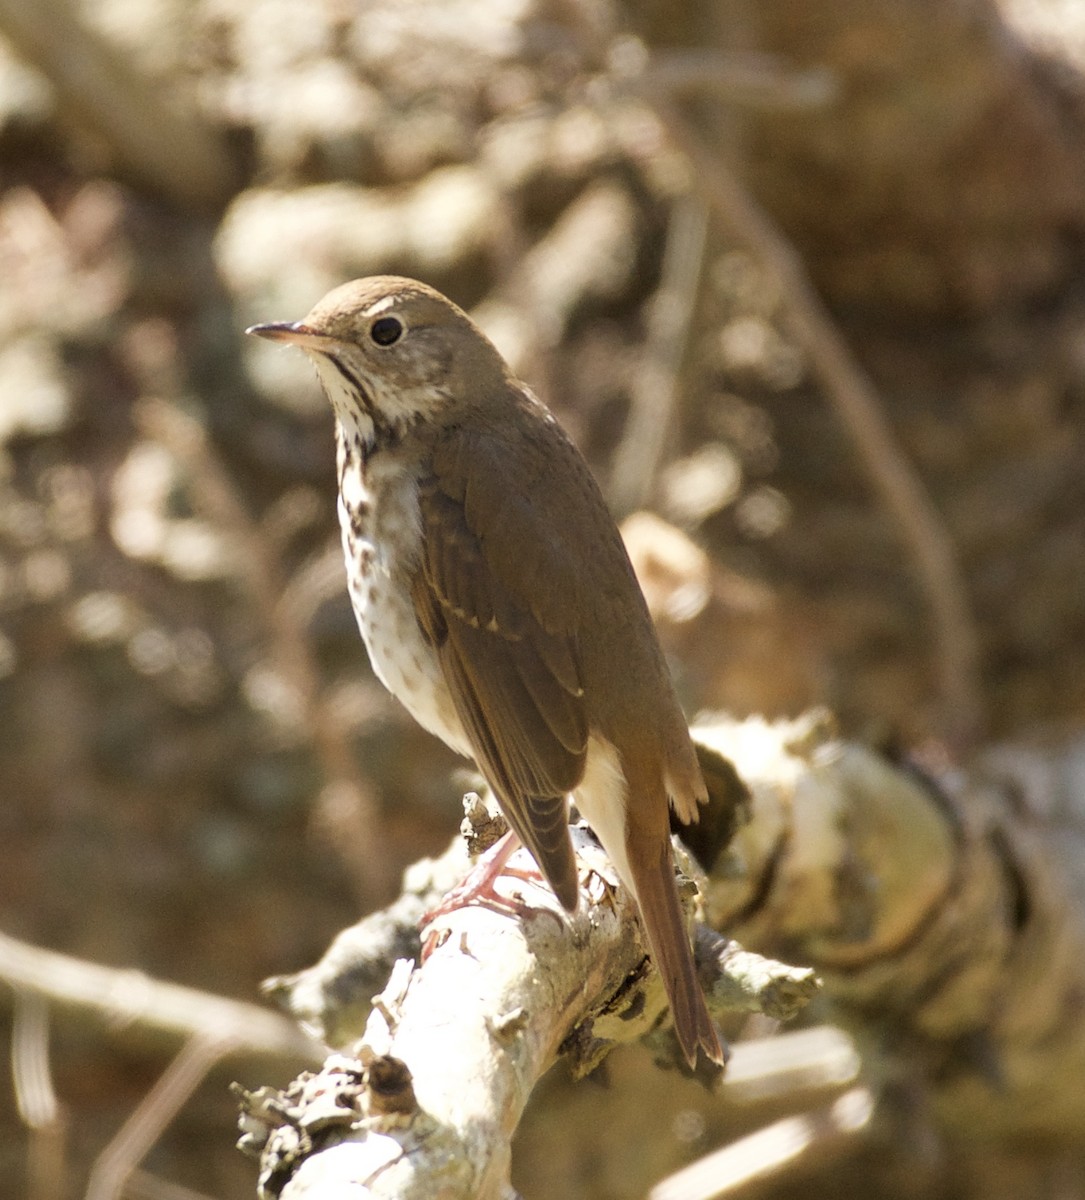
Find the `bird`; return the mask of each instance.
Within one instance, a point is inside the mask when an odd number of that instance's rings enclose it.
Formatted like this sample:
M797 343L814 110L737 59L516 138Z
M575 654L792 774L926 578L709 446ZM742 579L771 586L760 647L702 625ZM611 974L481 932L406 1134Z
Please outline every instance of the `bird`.
M298 347L310 356L335 417L339 518L350 598L375 674L420 725L479 766L516 838L526 847L565 911L577 910L580 883L568 825L571 797L635 899L651 958L664 984L679 1045L691 1069L701 1054L722 1065L721 1043L699 983L677 889L669 827L671 808L682 823L694 823L708 792L649 612L613 516L587 463L547 406L514 374L494 345L459 306L425 283L397 276L374 276L342 284L323 297L301 321L255 324L247 333Z

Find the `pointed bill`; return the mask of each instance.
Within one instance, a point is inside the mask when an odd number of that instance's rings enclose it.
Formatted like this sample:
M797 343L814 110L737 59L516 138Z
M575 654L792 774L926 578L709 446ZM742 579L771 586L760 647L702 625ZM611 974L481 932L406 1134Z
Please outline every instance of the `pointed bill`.
M258 323L245 330L246 334L260 337L269 340L291 344L307 350L326 352L339 341L331 335L320 332L301 322Z

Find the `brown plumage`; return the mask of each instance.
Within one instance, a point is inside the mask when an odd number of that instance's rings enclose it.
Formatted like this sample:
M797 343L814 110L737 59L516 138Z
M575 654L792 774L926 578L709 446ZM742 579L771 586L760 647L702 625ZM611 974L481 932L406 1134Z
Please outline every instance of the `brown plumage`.
M342 528L352 599L375 671L422 725L477 762L515 831L567 909L578 904L577 872L567 826L567 797L572 794L637 900L653 960L664 979L680 1044L692 1065L699 1050L722 1062L720 1044L697 981L675 882L668 826L668 803L683 821L693 821L706 795L695 753L646 606L614 522L587 465L546 408L510 372L492 345L459 308L425 285L392 276L349 283L327 295L300 324L254 326L253 333L297 344L311 354L336 415Z

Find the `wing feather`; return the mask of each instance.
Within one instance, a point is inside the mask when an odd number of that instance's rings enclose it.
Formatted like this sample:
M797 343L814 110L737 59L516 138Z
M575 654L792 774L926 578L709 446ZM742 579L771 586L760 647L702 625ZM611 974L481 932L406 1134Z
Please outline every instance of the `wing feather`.
M499 574L488 557L486 505L498 502L483 486L467 485L467 469L478 470L465 435L452 431L434 456L435 473L420 482L419 505L423 549L411 590L416 613L425 637L437 647L443 673L471 748L515 832L534 854L537 863L566 907L575 907L577 891L575 862L568 833L566 796L582 779L587 750L588 726L577 653L574 622L549 621L544 627L532 598L507 586L507 568ZM537 579L548 567L534 558L553 549L537 537L530 514L519 504L501 511L502 545L516 544L525 560L524 579Z

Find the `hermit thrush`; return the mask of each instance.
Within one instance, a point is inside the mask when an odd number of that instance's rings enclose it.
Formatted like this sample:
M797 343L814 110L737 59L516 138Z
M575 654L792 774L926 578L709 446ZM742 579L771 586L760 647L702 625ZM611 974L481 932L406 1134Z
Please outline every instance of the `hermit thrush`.
M310 355L335 414L341 527L352 602L375 672L422 726L477 763L514 830L568 911L578 905L578 877L567 824L567 800L571 794L637 901L653 961L663 977L680 1043L692 1066L699 1050L721 1063L720 1043L698 983L676 887L668 825L668 804L684 822L695 821L706 794L698 762L644 601L615 523L585 462L547 408L511 372L493 345L458 307L424 284L393 276L350 282L327 295L301 322L256 325L248 332L299 346Z

